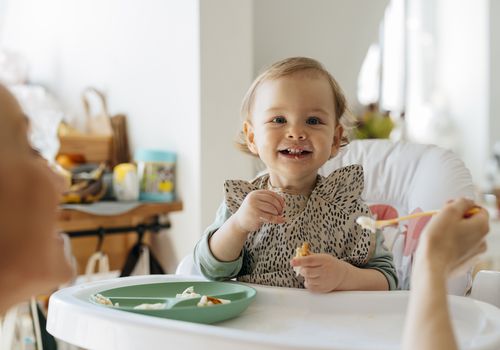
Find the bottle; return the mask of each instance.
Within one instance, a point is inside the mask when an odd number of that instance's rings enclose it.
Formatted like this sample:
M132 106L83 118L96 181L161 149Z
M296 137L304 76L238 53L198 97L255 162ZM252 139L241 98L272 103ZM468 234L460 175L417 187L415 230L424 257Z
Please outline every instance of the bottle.
M137 173L137 169L135 165L130 163L122 163L115 166L113 170L113 188L115 197L119 201L134 201L138 200L139 196L139 181Z

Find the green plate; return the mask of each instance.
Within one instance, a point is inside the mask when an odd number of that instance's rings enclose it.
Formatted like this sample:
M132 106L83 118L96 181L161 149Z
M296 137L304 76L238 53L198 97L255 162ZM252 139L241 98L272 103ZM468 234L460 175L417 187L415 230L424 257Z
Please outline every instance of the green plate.
M237 316L246 309L256 296L256 289L237 283L225 282L184 281L182 282L170 282L134 285L101 291L99 294L110 299L113 304L119 303L119 306L107 306L96 302L92 295L89 300L93 303L99 305L129 312L177 320L208 324L223 321ZM203 295L230 300L230 303L201 307L196 306L201 297L184 299L176 298L176 294L181 294L186 288L193 286L194 292ZM165 308L152 310L134 309L134 307L146 303L159 303L166 304Z

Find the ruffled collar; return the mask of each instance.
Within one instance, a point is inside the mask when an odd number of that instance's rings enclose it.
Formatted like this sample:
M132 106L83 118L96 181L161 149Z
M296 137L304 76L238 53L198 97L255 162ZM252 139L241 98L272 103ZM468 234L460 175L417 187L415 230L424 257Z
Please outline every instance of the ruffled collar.
M333 205L338 209L347 213L351 212L354 205L361 195L364 185L364 180L363 169L361 165L350 165L336 170L326 177L319 175L316 185L309 198L316 197L322 202L327 205ZM225 198L228 209L233 214L237 211L244 199L251 191L262 189L268 189L269 179L269 174L263 174L250 182L242 180L227 180L224 185L225 191ZM291 196L296 198L301 196L307 198L307 196L284 193L279 193L286 198Z

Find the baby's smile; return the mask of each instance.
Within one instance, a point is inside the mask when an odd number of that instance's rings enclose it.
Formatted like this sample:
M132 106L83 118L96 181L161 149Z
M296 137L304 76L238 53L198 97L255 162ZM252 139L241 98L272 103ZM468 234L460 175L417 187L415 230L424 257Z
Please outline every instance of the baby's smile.
M279 151L279 154L287 158L297 159L301 159L306 157L313 153L310 151L298 149L285 149Z
M288 158L298 159L303 158L311 154L312 154L312 150L308 147L304 146L284 146L278 150L279 154Z
M285 149L279 151L280 155L284 156L288 158L299 159L304 158L313 153L311 151L296 149Z

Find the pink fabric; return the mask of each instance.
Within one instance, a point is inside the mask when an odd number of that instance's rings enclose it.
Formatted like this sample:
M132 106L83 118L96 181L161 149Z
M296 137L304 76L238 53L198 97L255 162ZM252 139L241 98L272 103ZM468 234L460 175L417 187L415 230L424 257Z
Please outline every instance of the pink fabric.
M392 219L398 217L398 213L396 209L393 207L389 205L383 204L375 204L368 207L370 208L371 214L375 216L377 220L381 220Z
M424 228L430 220L432 216L425 216L427 217L422 217L409 220L406 236L405 246L404 250L403 255L406 256L412 255L415 251L418 245L419 238ZM421 208L416 208L411 214L422 212Z

